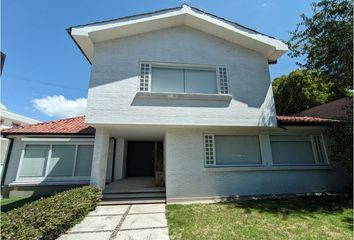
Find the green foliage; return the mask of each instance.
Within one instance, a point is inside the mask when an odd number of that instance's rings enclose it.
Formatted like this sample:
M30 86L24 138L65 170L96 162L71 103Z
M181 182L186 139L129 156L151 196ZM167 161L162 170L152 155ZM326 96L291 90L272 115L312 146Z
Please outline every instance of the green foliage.
M319 70L323 76L325 76L327 81L334 83L333 87L335 87L337 92L343 92L348 88L353 90L353 5L352 1L346 0L320 0L322 1L312 3L313 16L309 17L301 14L302 22L297 25L295 31L291 32L292 36L288 44L291 50L290 56L295 57L305 56L306 59L304 63L297 62L302 67L308 70Z
M332 154L330 157L332 161L340 162L344 168L348 171L353 171L353 99L351 98L347 101L350 101L350 103L344 111L346 111L346 117L339 122L332 123L327 129L329 133L333 140L333 144L330 146Z
M288 115L296 113L312 107L326 103L332 100L337 97L332 90L332 83L329 83L323 80L319 72L315 71L295 70L288 75L285 75L278 78L274 79L273 84L273 89L276 106L277 114L280 115Z
M86 186L59 193L49 198L43 198L5 213L2 213L1 218L1 239L14 239L18 240L37 239L55 239L75 224L83 219L89 212L89 211L94 209L101 196L100 192L97 188Z

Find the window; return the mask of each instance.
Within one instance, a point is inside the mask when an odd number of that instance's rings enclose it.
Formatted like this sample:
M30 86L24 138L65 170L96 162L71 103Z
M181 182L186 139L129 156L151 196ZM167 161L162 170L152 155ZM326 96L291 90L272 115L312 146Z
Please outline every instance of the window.
M140 66L140 80L139 91L149 91L159 93L198 93L215 94L219 93L224 94L228 94L228 86L226 68L224 67L183 67L176 65L167 66L160 64L154 64L142 63Z
M283 136L275 135L270 137L271 147L273 160L273 164L294 164L292 165L301 164L310 165L318 163L326 163L324 156L322 142L319 136L297 135L291 135Z
M140 81L139 90L142 91L149 91L149 87L150 71L150 64L144 63L143 62L140 66Z
M62 178L89 177L91 174L91 170L93 150L93 145L67 144L52 144L48 145L34 144L27 144L25 147L18 175L20 179L27 178L49 178Z
M48 153L49 153L50 145L27 145L25 149L25 151L22 162L21 169L19 176L22 177L44 177L47 163Z
M51 157L49 163L48 176L71 176L75 158L76 145L53 145L52 148L52 152Z
M223 166L242 165L258 165L262 163L259 140L258 136L248 135L239 135L235 136L227 135L205 135L205 165L219 165Z
M79 145L78 148L76 165L75 170L75 176L90 176L91 174L92 161L93 153L93 146L89 145Z
M215 161L214 146L214 135L207 134L209 135L204 135L204 142L205 160L205 164L208 165L215 165Z

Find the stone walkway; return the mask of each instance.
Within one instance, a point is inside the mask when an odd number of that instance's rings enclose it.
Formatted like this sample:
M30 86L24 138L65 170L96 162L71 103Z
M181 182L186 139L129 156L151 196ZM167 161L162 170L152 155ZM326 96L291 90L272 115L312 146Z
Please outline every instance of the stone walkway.
M148 239L165 240L169 239L168 234L167 221L165 215L165 204L141 204L139 205L127 205L105 206L99 206L86 217L82 222L76 225L64 235L58 238L58 240L121 240L143 240Z

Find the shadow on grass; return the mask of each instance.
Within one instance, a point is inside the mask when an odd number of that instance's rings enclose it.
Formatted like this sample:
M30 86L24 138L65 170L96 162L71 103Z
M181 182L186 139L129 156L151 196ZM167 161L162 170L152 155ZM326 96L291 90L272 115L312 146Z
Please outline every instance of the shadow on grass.
M37 200L41 198L42 197L36 196L34 197L24 198L16 200L17 201L10 202L1 206L1 212L7 212L18 207L20 207L26 204Z
M250 213L253 211L257 211L260 213L269 213L277 215L281 215L282 219L285 220L290 216L297 216L303 219L316 218L321 214L332 214L341 213L346 210L353 208L353 201L352 197L341 195L324 195L320 196L303 196L287 198L267 199L236 200L229 199L222 204L228 204L228 207L233 208L235 207L244 209L245 213ZM345 216L343 220L351 230L353 227L353 216Z

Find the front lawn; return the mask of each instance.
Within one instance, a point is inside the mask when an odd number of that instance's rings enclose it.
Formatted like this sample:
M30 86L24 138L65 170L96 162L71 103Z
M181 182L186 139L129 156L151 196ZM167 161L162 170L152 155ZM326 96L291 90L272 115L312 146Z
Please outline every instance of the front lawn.
M305 197L282 199L254 200L246 200L234 202L211 204L171 205L167 205L167 216L169 228L169 232L171 240L184 239L200 239L204 240L211 239L291 239L339 239L344 240L353 238L353 220L352 199L344 196L340 196L326 195L327 196Z

